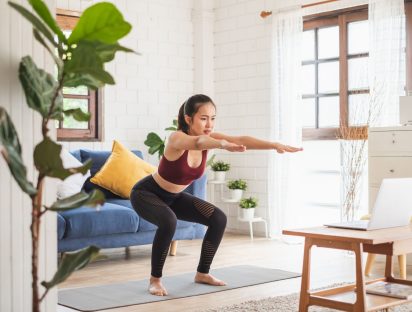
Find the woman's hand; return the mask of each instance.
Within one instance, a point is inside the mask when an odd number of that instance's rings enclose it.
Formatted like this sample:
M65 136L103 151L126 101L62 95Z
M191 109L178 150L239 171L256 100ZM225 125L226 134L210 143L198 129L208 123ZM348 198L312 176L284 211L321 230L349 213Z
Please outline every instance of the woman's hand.
M275 150L279 153L291 152L292 153L300 151L304 150L302 149L304 148L299 148L290 146L288 145L284 145L280 143L276 143L274 147Z
M221 148L231 152L243 152L246 150L246 146L242 145L240 145L226 141L227 140L221 140Z

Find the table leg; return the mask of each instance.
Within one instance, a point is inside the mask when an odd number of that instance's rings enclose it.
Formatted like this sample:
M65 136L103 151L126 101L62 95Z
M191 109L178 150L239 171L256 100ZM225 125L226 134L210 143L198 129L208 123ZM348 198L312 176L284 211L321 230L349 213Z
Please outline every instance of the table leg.
M301 288L299 308L299 312L308 312L310 294L309 296L310 284L310 261L311 253L310 255L312 244L312 238L305 237L305 241L304 252L303 262L302 275Z
M360 243L352 243L352 248L355 253L356 263L356 301L354 307L354 312L359 312L366 311L366 299L365 301L366 295L365 286L364 273L362 257L363 253L363 245Z
M385 273L385 277L387 278L387 281L390 281L394 279L393 272L392 259L392 255L386 255Z

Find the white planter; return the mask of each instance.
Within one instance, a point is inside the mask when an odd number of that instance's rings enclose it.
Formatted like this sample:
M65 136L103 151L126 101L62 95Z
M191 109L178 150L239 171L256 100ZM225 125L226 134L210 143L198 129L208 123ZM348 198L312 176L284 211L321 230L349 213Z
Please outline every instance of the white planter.
M233 200L240 201L240 198L241 200L243 194L243 190L239 189L232 189L230 190L231 194L231 199Z
M254 218L254 216L255 208L243 208L239 209L241 210L241 218L245 220L250 220Z
M226 171L216 171L214 172L215 178L215 180L218 181L223 181L221 182L225 181Z

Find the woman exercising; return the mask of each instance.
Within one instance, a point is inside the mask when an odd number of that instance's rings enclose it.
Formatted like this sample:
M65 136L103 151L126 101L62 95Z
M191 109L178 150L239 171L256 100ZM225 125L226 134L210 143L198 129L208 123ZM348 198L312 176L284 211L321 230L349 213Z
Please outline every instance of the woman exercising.
M213 132L216 113L216 106L208 96L199 94L190 97L180 108L178 118L178 130L170 135L158 168L157 172L142 179L133 188L131 194L131 202L134 208L140 216L158 227L154 239L152 247L151 274L149 288L149 292L154 295L163 296L169 294L161 282L162 271L171 241L175 231L177 219L203 224L208 227L203 241L199 263L194 280L196 282L219 286L227 285L222 281L209 274L211 264L222 238L226 225L227 218L223 212L212 204L187 193L183 191L190 183L203 175L205 168L208 150L218 148L233 152L243 152L247 149L273 149L280 153L301 151L302 149L278 143L260 140L249 136L231 136Z

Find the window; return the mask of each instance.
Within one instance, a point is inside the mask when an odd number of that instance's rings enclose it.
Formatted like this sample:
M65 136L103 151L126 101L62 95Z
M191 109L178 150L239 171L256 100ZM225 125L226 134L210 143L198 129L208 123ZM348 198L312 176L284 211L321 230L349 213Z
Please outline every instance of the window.
M337 130L341 127L360 127L360 131L367 130L364 126L367 120L369 88L368 83L368 34L367 7L363 6L351 11L337 13L332 16L309 16L305 18L303 37L303 60L302 64L303 76L302 86L303 118L303 139L336 139L338 135Z
M76 88L63 87L63 103L64 109L77 108L81 108L82 110L91 114L90 122L79 122L73 119L73 117L64 117L64 121L56 121L57 133L57 139L61 141L96 141L101 139L101 112L102 94L101 90L91 90L86 87L81 86ZM58 24L67 36L75 26L79 18L80 14L76 12L64 10L57 10L57 20Z

